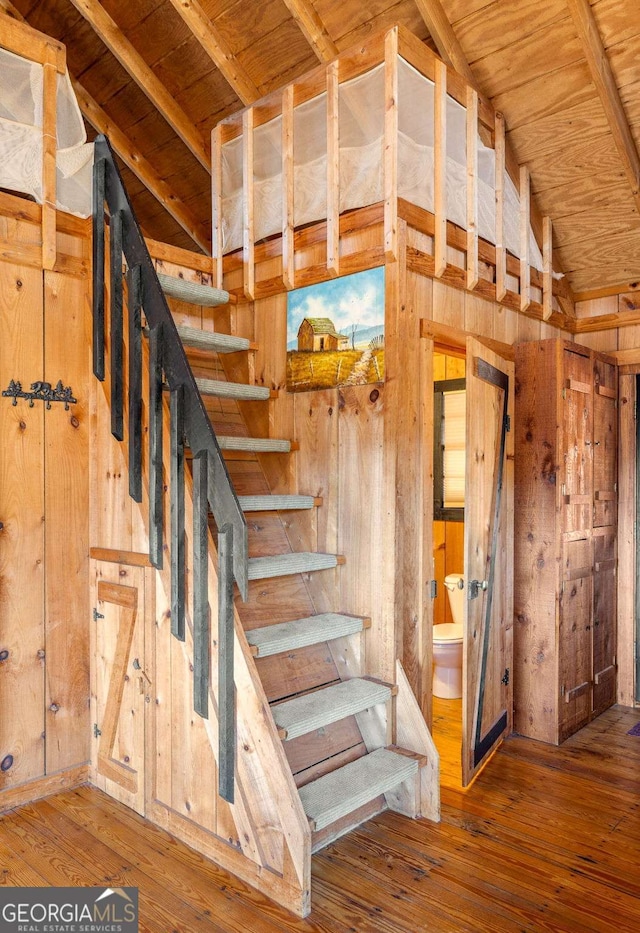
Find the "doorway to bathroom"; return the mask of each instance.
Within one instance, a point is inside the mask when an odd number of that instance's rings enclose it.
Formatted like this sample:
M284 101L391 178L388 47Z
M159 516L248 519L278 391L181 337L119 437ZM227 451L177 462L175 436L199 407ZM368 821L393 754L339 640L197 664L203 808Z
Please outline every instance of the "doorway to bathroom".
M432 687L433 720L432 733L440 754L441 780L448 786L461 786L462 702L462 651L463 619L461 614L463 594L464 536L466 365L464 350L440 352L437 348L433 354L433 486L433 577L435 581L433 611L433 641L434 669Z
M433 379L431 385L432 435L424 441L433 445L433 521L426 530L429 540L424 543L433 557L432 607L433 611L432 643L433 657L432 733L441 756L442 785L460 788L468 786L511 728L512 715L513 537L513 443L510 431L513 403L513 366L511 349L495 343L460 334L459 340L433 345Z

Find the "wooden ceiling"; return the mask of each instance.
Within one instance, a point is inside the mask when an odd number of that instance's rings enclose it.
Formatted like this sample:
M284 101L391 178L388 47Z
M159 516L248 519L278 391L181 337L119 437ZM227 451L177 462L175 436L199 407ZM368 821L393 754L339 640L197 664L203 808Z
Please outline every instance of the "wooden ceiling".
M126 165L124 176L145 234L193 250L195 241L206 248L210 237L210 131L218 121L379 30L401 23L468 76L505 116L516 159L530 166L533 194L541 211L553 219L556 252L576 294L626 290L640 280L640 22L637 0L349 0L41 0L0 0L0 6L67 45L68 63L87 121L108 134Z

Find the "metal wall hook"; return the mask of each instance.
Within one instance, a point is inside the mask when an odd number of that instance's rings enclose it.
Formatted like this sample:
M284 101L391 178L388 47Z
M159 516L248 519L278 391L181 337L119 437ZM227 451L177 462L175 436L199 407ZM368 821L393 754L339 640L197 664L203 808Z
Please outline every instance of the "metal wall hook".
M76 404L77 400L72 394L72 390L70 386L65 387L60 379L53 389L51 383L40 381L32 383L30 392L23 391L21 381L11 379L7 389L2 391L2 396L11 397L13 406L17 405L18 398L23 398L29 402L29 407L33 407L36 400L44 401L47 409L51 408L51 402L62 402L68 412L70 404Z

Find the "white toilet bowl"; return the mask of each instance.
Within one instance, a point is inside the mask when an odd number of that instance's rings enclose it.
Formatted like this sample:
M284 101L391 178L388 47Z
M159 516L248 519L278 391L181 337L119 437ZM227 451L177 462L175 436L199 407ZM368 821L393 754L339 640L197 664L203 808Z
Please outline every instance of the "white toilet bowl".
M463 577L459 574L450 574L445 577L445 584L454 621L434 626L433 643L433 659L434 663L433 682L433 693L436 697L449 699L462 697L462 659L464 598Z

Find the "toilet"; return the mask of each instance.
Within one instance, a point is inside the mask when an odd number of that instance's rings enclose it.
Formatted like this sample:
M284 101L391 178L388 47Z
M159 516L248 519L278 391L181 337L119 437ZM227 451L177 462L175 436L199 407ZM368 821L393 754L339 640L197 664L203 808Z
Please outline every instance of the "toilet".
M462 697L462 666L464 594L464 583L462 574L450 574L445 577L445 584L454 622L435 625L433 629L433 660L434 664L433 681L433 693L436 697L450 699Z

